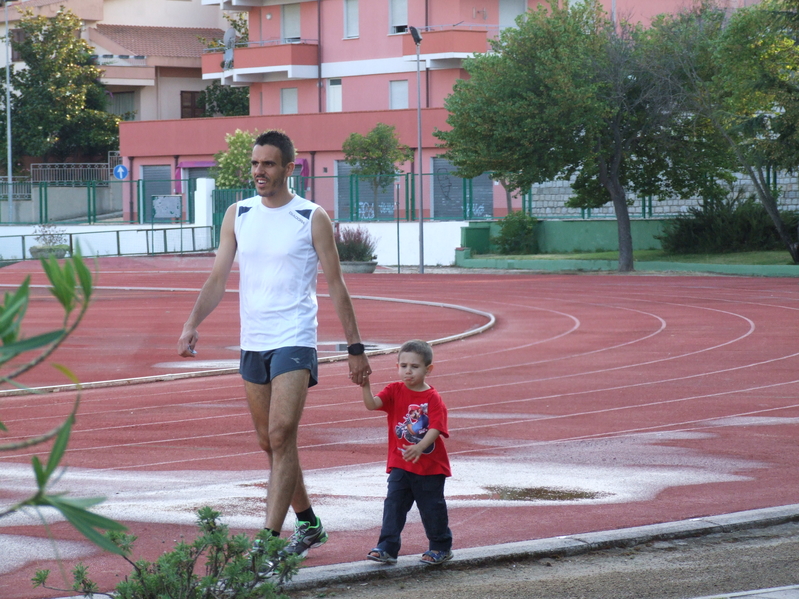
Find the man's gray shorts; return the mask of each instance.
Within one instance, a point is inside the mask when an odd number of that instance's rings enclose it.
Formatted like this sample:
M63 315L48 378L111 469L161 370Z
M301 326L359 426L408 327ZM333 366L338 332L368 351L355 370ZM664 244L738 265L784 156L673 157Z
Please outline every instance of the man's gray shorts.
M245 381L257 384L267 384L278 375L297 370L306 370L310 371L309 387L316 385L318 381L318 360L316 348L292 346L265 351L241 351L240 364L240 374Z

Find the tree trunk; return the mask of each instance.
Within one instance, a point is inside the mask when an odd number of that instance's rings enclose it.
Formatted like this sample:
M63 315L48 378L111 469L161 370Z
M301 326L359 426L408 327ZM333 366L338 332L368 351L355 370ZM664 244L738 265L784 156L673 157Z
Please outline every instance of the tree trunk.
M785 225L780 216L776 200L761 168L756 169L752 168L749 172L750 177L755 185L758 197L760 201L773 223L777 231L779 238L786 247L792 259L795 264L799 263L799 247L797 243L793 242L789 233Z
M625 191L621 185L617 185L618 190L615 192L611 192L611 195L617 220L619 255L619 265L618 270L621 272L632 272L634 269L634 264L632 240L630 220Z
M621 162L621 150L618 150L611 165L607 164L601 157L599 161L599 181L608 191L612 201L617 220L617 225L619 252L619 262L618 271L623 272L633 272L634 266L632 240L629 213L626 198L626 193L619 179L619 166ZM621 148L619 143L616 148Z
M711 117L711 121L716 128L725 138L733 150L739 162L754 185L758 198L775 226L779 236L795 264L799 264L799 244L793 242L785 226L780 217L776 201L761 168L755 168L744 154L739 146L731 137L717 119Z

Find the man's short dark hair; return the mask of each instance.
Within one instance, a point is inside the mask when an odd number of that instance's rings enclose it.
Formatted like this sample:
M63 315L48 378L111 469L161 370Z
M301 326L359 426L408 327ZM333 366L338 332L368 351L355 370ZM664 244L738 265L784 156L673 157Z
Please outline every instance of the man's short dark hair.
M256 139L254 145L260 146L269 145L273 146L279 149L281 153L283 162L282 166L286 166L289 162L294 162L296 157L294 144L287 134L281 130L276 129L269 130L259 135Z
M416 339L405 342L401 347L398 355L406 352L415 353L421 356L423 359L425 366L432 364L433 358L433 350L429 343L425 341Z

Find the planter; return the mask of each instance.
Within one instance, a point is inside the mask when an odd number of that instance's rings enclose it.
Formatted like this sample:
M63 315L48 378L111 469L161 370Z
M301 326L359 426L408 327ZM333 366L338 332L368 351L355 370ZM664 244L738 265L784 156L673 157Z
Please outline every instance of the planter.
M57 258L64 258L70 247L66 245L59 245L57 246L32 246L29 250L32 257L38 259L45 257L53 256Z
M372 273L376 270L377 262L375 261L367 262L357 261L341 261L341 269L343 273Z

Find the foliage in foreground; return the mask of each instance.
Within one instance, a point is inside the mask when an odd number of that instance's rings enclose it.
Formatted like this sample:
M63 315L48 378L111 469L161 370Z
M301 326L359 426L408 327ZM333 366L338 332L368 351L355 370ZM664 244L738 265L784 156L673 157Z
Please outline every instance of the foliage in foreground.
M335 236L335 240L340 260L343 261L351 261L368 262L373 260L376 248L377 240L369 233L368 229L360 226L354 227L342 227L337 230Z
M662 235L658 237L665 252L676 254L724 253L780 249L783 244L771 218L764 207L752 197L744 198L739 193L717 202L706 202L703 206L690 209L688 213L666 223ZM792 212L781 212L781 220L786 223L790 230L795 231L799 220L799 214Z
M39 365L59 347L79 325L88 308L93 289L92 275L82 260L80 247L76 247L75 256L64 261L63 266L53 257L42 259L41 263L52 286L50 290L63 308L64 318L61 328L28 338L22 337L21 326L30 301L30 276L15 291L6 293L0 309L0 367L8 366L11 371L0 376L0 380L23 390L29 390L14 380ZM104 549L119 553L119 548L102 535L98 530L121 531L126 528L117 522L90 512L89 508L102 502L104 498L69 498L63 493L51 493L49 487L65 452L80 401L78 393L70 413L63 422L48 432L13 442L0 443L0 452L12 452L44 444L54 440L48 459L43 462L36 455L31 459L37 489L32 496L9 506L0 506L0 518L19 511L36 510L47 507L56 509L80 532L88 539ZM10 361L28 352L36 352L34 357L23 363L10 365ZM63 374L77 384L77 381L70 371L61 365L55 365ZM0 432L8 430L0 421Z
M535 230L537 222L537 218L520 211L510 213L499 221L500 233L493 240L497 246L499 253L503 255L520 254L535 254L537 250L537 240L535 234Z
M178 542L172 551L166 552L153 562L143 560L133 561L131 557L135 536L110 532L108 536L120 547L123 556L133 567L132 573L116 586L114 593L99 593L119 599L273 599L287 597L279 592L279 587L295 575L303 558L296 555L290 556L279 566L276 576L267 579L260 572L268 562L276 559L286 542L264 531L260 532L256 538L267 545L264 553L249 552L253 542L244 534L231 536L228 527L219 521L220 514L209 507L198 510L199 535L192 543ZM71 589L59 589L46 585L50 570L38 570L33 580L34 587L42 586L51 590L80 592L88 598L98 593L98 586L89 577L88 568L79 563L73 570L73 585ZM205 563L201 567L200 562L204 557Z

